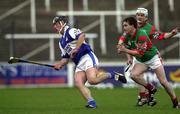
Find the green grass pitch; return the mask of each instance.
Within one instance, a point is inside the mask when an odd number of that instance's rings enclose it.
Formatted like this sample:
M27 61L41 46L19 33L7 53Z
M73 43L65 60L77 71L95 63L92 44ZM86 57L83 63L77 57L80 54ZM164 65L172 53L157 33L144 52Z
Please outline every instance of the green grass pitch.
M179 110L175 109L172 108L172 105L170 99L163 89L159 89L156 95L155 96L158 101L157 105L153 107L146 106L142 107L136 107L135 105L137 98L137 88L131 89L124 88L108 89L91 89L93 95L96 100L98 107L97 109L87 109L83 106L87 103L86 102L81 96L77 89L73 88L69 89L67 88L30 88L16 89L9 88L5 89L0 89L0 114L179 114L180 112L180 108ZM176 94L180 97L180 89L175 89Z

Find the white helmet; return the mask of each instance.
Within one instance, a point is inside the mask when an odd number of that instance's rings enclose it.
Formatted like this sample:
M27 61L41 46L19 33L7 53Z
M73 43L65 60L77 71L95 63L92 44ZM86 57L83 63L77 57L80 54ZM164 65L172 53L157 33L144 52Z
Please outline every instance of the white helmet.
M148 14L148 10L144 8L138 8L136 11L136 15L137 13L141 13L144 14L147 18Z

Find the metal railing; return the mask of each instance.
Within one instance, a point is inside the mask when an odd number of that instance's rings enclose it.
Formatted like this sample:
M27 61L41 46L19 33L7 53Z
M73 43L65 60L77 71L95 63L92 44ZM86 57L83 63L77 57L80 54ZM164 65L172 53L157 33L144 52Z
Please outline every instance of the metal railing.
M114 1L116 2L116 10L110 11L89 11L88 8L88 0L83 0L84 7L84 11L74 11L73 6L73 1L75 0L68 0L68 11L59 11L58 10L57 15L67 15L72 18L69 19L72 20L73 18L73 16L99 16L99 19L86 26L81 30L86 31L92 29L98 25L100 25L100 46L102 54L106 54L107 53L106 38L106 30L105 25L106 19L105 21L105 16L116 16L116 17L118 32L121 28L121 15L133 15L135 14L135 10L130 10L132 11L123 10L126 8L118 8L119 4L122 5L124 4L125 6L125 0L122 0L121 2L118 0ZM22 3L11 9L0 16L0 20L2 20L23 8L31 4L31 29L33 33L36 32L36 21L35 4L35 0L27 0ZM149 4L153 2L154 6L154 12L155 16L158 16L158 5L157 7L158 0L150 0L144 3L146 3L145 5ZM48 11L50 11L50 0L45 0L45 4L47 12ZM172 45L174 46L169 46L169 48L165 51L170 50L171 50L178 46L178 43L176 43ZM157 19L159 17L157 17L155 21L156 28L159 28L159 23ZM172 0L169 0L169 6L170 4L172 8L173 7L174 1L172 3ZM38 52L39 51L34 51L30 54L34 55L34 52ZM166 52L162 50L162 54L164 54ZM53 57L50 57L50 60L53 60ZM90 40L91 44L93 44L92 42L94 41ZM14 34L13 37L17 35L18 34ZM24 37L25 37L23 33L22 35ZM26 57L30 57L28 56L23 56ZM179 44L180 46L180 42L179 40ZM29 37L31 36L26 36ZM43 37L45 36L40 36ZM46 35L45 38L47 37ZM180 53L179 56L180 58Z
M46 33L42 34L43 33L39 34L6 34L5 37L6 39L10 39L10 40L14 39L18 40L19 39L49 39L49 42L40 46L35 50L24 55L22 58L27 59L46 49L49 47L50 51L49 49L49 60L51 61L55 61L55 54L54 50L55 52L54 47L55 47L54 44L54 39L56 39L62 37L58 34L52 34ZM94 44L93 39L98 37L98 35L94 33L86 33L86 37L87 37L89 41L89 45L90 44L92 49L94 49Z
M30 9L30 20L31 30L34 34L36 31L36 11L35 4L35 0L27 0L25 1L11 9L4 13L5 14L0 15L0 21L10 16L19 11L23 8L29 5L31 6Z

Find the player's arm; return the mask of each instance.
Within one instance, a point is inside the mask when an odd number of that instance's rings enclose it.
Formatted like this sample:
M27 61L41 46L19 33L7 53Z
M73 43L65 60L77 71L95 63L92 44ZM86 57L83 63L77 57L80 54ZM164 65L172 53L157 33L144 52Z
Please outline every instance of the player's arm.
M122 52L132 55L132 56L141 57L144 55L142 54L137 50L135 49L136 50L132 50L125 48L126 47L122 45L118 47L118 51L121 52Z
M174 28L170 33L165 33L164 38L167 39L172 37L178 33L178 27Z
M54 67L54 69L58 69L58 70L62 68L67 64L68 64L70 56L68 54L65 50L66 49L62 48L61 43L59 43L59 47L61 51L61 55L62 59L57 63L53 65Z
M117 46L117 48L119 44L119 46L122 45L123 45L124 41L125 43L126 37L125 39L126 33L122 33L124 34L119 38L119 41ZM132 64L132 56L128 54L126 54L127 60L127 64ZM120 53L119 51L118 53Z
M117 46L116 44L117 52L120 53L122 52L119 50L119 48L122 44L123 46L124 41L125 43L126 38L125 37L125 32L123 35L119 37L119 40Z
M142 57L146 51L148 47L147 44L147 43L149 40L147 35L145 34L144 34L138 38L138 41L137 48L132 50L125 48L125 46L121 45L121 47L120 45L118 49L122 52L124 52L133 56L140 57Z
M71 52L71 56L70 54L71 58L72 58L76 55L84 41L85 41L85 34L83 33L81 33L78 38L76 46Z
M72 39L76 40L76 47L72 49L70 56L71 58L75 58L74 57L78 52L82 44L84 43L85 39L85 34L83 32L82 33L80 29L73 28L69 31L69 35L70 35Z
M154 34L154 38L160 40L162 40L167 39L172 37L178 33L178 27L174 28L171 32L167 33L169 32L163 33L158 32L160 31L155 31Z
M79 49L85 40L85 34L83 33L81 33L79 37L76 45L76 49Z
M123 35L119 37L118 45L123 45L123 44L126 40L126 33L123 33Z
M123 52L129 54L133 56L137 56L140 57L141 56L137 50L131 50L126 48L123 44L125 43L126 39L125 34L126 36L125 32L119 39L118 45L116 46L117 48L118 53L122 53Z
M124 44L123 46L124 41L121 39L120 39L117 46L118 53L120 53L124 52L131 55L135 56L139 53L136 51L125 48Z
M59 62L53 65L54 67L54 69L58 69L58 70L62 68L67 64L68 64L69 60L68 58L62 58Z

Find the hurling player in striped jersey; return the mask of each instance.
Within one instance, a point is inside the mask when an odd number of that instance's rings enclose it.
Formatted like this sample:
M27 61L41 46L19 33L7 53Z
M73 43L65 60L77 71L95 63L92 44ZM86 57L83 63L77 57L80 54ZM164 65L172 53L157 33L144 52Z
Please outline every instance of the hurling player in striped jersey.
M134 57L133 64L134 64L130 74L131 79L135 81L138 85L139 84L147 89L149 93L148 100L151 101L153 97L157 90L156 88L152 83L145 81L141 75L142 74L150 68L154 71L157 77L161 84L165 89L167 93L170 97L173 105L173 108L180 108L177 97L174 91L168 81L167 81L163 65L159 56L157 53L158 52L157 48L153 45L149 37L146 32L142 29L138 29L137 20L133 17L128 17L123 20L123 29L125 34L124 37L120 37L117 47L118 51L118 53L125 53L130 55Z
M145 30L150 39L154 45L160 40L164 40L172 37L177 34L178 30L178 28L177 27L172 30L171 32L167 33L163 33L157 30L156 30L155 26L150 24L148 21L148 10L144 8L137 8L136 13L137 25L139 29L141 29ZM143 87L144 86L139 86L139 90L138 101L137 100L136 106L142 106L146 104L146 103L151 106L153 106L157 103L156 100L157 99L152 98L150 102L148 99L148 95L149 96L148 90ZM127 55L127 64L132 64L132 68L134 64L133 63L133 57L128 54ZM142 77L145 75L141 74Z

